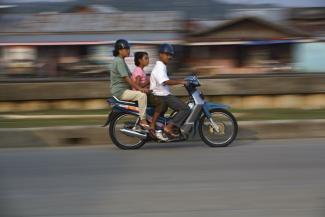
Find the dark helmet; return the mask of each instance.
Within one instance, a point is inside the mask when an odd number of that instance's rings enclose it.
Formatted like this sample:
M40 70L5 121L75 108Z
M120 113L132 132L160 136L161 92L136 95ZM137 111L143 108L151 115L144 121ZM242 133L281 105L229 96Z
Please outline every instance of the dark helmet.
M127 40L121 39L120 39L116 41L114 45L114 49L117 51L121 49L127 48L125 49L130 49L130 46Z
M167 44L164 44L160 45L159 52L160 53L165 53L169 54L174 55L174 49L172 45L165 43Z

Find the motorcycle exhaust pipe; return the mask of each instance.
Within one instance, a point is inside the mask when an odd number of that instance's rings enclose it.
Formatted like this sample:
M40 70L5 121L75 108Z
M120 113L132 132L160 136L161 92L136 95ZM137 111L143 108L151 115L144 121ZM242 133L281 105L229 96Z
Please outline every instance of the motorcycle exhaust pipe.
M147 134L146 133L142 133L127 129L120 129L121 132L126 135L132 137L136 137L140 139L145 139L147 138Z

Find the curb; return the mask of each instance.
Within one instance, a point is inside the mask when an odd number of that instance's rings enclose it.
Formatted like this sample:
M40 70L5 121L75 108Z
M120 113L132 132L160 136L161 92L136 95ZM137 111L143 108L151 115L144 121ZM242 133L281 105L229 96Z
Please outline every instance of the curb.
M92 125L90 126L74 126L52 127L30 128L4 128L0 129L0 148L35 147L45 147L68 146L93 145L113 145L108 135L107 128ZM289 120L255 121L242 121L238 122L239 128L237 139L252 139L256 140L263 139L279 139L302 138L314 138L325 137L324 128L325 130L325 119L316 119L314 120ZM189 140L198 141L201 140L197 134Z

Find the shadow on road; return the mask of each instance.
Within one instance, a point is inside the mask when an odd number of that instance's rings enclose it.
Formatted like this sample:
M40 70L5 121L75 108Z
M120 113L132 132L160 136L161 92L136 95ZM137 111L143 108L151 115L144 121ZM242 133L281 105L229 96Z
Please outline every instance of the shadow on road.
M207 145L202 141L184 141L186 142L172 143L148 143L144 145L141 149L141 150L164 149L181 149L200 148L209 148L213 149L214 148L210 147ZM218 147L221 148L230 148L234 147L250 145L256 143L255 140L235 140L232 144L226 147Z
M172 143L148 143L144 145L141 149L149 150L152 149L173 149L186 148L201 147L205 147L207 146L203 143L199 142L194 142L184 141L186 142L182 142L176 143L178 142Z

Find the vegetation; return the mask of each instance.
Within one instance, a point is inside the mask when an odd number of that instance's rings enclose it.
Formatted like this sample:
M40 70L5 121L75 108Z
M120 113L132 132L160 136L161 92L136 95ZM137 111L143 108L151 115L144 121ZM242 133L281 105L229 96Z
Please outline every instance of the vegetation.
M108 110L77 110L73 111L69 110L52 110L48 111L22 112L0 113L0 128L14 128L37 127L64 126L91 125L95 125L100 126L104 124L107 116ZM231 110L239 121L256 120L280 120L303 119L325 119L325 109L315 109L311 110L297 109L262 109L244 110L235 109Z

